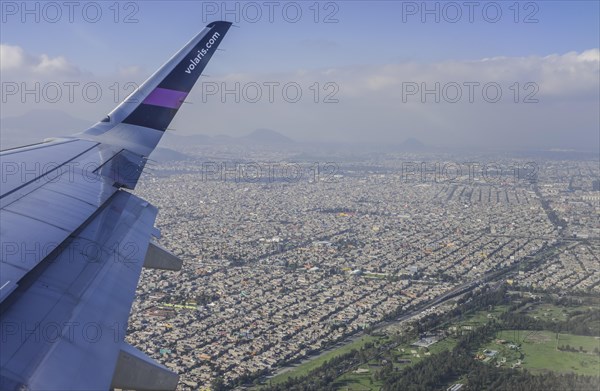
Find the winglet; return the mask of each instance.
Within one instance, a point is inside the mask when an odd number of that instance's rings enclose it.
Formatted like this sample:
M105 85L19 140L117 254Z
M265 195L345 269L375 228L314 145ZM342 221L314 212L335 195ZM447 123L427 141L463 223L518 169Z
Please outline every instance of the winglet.
M148 268L164 270L178 271L181 270L183 262L182 260L163 247L156 243L151 241L149 244L144 263L144 267Z
M122 146L127 149L147 156L152 151L171 122L232 24L225 21L217 21L209 24L196 36L191 40L137 89L102 120L93 127L76 136Z
M123 342L119 355L112 381L111 389L157 390L155 391L170 390L175 390L178 384L179 376L162 365L157 363L145 354L127 343Z

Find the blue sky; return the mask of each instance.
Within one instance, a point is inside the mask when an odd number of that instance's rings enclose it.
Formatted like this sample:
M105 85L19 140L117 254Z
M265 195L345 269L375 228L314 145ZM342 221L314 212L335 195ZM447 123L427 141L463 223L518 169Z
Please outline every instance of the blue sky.
M206 71L217 83L245 83L271 81L295 81L302 85L304 100L297 105L286 102L207 102L204 107L179 113L177 126L183 132L241 135L257 128L272 128L299 140L335 140L399 142L408 137L416 137L431 145L516 145L551 148L578 148L598 145L600 132L599 93L600 1L474 1L471 23L468 2L376 1L303 2L273 1L273 21L265 1L248 2L148 1L117 3L119 12L116 16L115 2L76 2L72 24L64 5L59 16L43 2L27 3L31 10L38 4L39 23L34 20L35 14L23 15L22 2L2 2L1 42L3 46L2 79L12 81L97 80L107 88L114 80L141 82L211 20L224 19L236 22L238 28L231 29ZM497 82L502 86L503 100L497 104L482 101L457 103L402 100L406 82L428 85L472 82ZM86 102L22 102L14 99L5 104L0 117L18 115L35 108L54 108L74 113L81 118L99 118L116 104L105 99L92 105ZM328 82L336 83L338 105L312 104L310 87L318 82L321 87ZM523 104L526 83L534 83L536 104ZM515 82L519 85L518 104L511 104ZM199 102L204 100L197 87L189 99ZM201 129L194 129L198 122L207 125ZM128 15L135 23L123 23ZM435 12L424 14L424 7ZM98 8L103 14L96 18Z
M435 23L433 15L426 15L426 23L421 22L421 9L415 14L408 14L410 5L415 4L421 8L421 2L359 1L320 2L316 24L314 2L298 2L303 15L296 24L286 21L283 11L285 1L273 6L273 23L269 22L268 9L262 2L237 2L237 13L235 3L188 1L159 1L121 2L118 18L119 23L114 23L114 2L99 2L103 14L98 23L88 23L83 16L83 4L74 9L73 24L68 21L67 8L61 6L62 16L57 23L48 23L54 16L53 9L40 10L40 23L35 23L33 15L25 15L26 23L21 23L22 9L15 15L5 15L6 22L2 24L2 42L19 45L29 52L64 56L81 67L94 72L110 72L119 64L159 64L183 42L202 28L205 20L225 18L233 21L238 16L240 29L232 31L226 46L238 58L244 58L247 70L280 71L296 69L351 65L382 64L405 60L425 61L451 59L475 59L498 56L518 56L559 54L598 47L600 1L557 1L521 2L519 6L519 23L514 23L515 13L514 2L499 2L502 15L496 23L486 22L483 13L484 1L474 8L473 23L469 23L468 7L460 6L462 14L456 23L450 23L452 8L443 9L445 3L439 2L440 23ZM262 16L253 24L255 4L260 5ZM293 20L295 6L288 6L289 20ZM537 19L538 23L523 23L527 17ZM137 23L123 23L129 14ZM494 16L494 7L488 7L490 21ZM89 7L87 12L93 19L95 8ZM324 24L326 17L337 22ZM403 9L407 13L403 22ZM426 7L436 7L431 2Z

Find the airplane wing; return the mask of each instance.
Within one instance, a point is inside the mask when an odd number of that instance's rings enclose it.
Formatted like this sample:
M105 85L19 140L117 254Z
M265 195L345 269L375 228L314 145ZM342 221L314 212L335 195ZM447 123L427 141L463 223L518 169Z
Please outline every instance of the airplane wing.
M209 24L103 120L82 133L42 143L1 152L0 213L0 390L106 390L112 388L144 390L172 390L177 386L178 376L124 341L129 314L142 266L178 271L181 261L154 242L161 234L154 226L157 208L126 190L135 188L147 160L230 27L230 22L218 21Z

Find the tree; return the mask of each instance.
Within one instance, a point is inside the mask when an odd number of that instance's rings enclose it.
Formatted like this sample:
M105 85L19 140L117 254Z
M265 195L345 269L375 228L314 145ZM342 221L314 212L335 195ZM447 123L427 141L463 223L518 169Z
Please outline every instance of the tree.
M213 379L210 386L212 391L225 391L227 388L223 379L224 378L218 377L214 379Z

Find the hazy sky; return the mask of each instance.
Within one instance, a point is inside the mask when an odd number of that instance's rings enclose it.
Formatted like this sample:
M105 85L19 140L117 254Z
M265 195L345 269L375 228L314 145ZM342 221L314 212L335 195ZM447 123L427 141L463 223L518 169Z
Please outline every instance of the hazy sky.
M34 109L59 109L94 123L126 96L132 85L140 83L208 22L219 19L234 21L239 28L232 28L205 72L208 76L194 90L173 126L182 134L194 133L239 135L260 127L274 129L297 140L350 141L393 144L412 136L435 146L516 148L520 147L598 149L600 128L599 99L600 84L599 1L477 2L410 2L396 1L288 2L268 1L246 2L153 1L133 2L27 2L2 1L1 40L2 117L17 116ZM23 95L24 88L36 91Z

